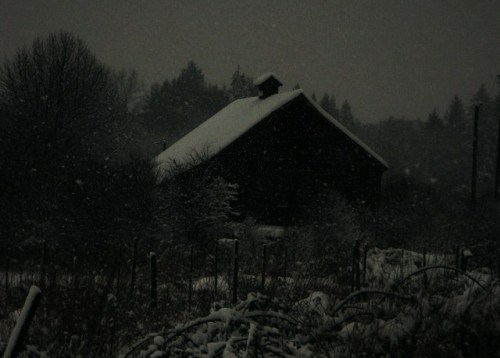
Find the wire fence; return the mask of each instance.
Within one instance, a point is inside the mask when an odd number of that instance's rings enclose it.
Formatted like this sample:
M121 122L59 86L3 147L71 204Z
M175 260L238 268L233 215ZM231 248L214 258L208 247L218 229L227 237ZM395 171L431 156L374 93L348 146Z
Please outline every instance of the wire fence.
M40 287L44 297L34 325L36 333L30 336L40 348L49 345L60 348L59 355L77 355L76 347L92 347L94 354L112 356L123 342L145 334L144 327L164 327L166 316L171 323L180 322L207 314L211 308L223 307L246 299L250 292L259 292L283 302L296 302L316 291L343 297L361 288L390 289L398 285L417 291L432 281L435 288L442 284L443 290L449 289L450 282L459 281L458 271L468 271L472 253L460 246L439 251L422 248L413 250L400 248L380 249L356 241L349 256L343 259L327 257L310 257L297 247L285 240L269 240L255 244L235 239L222 239L205 246L173 245L153 253L138 240L119 251L122 255L120 261L110 257L107 266L82 256L62 257L47 242L41 242L38 251L29 259L10 257L2 263L0 278L3 287L0 291L0 301L7 303L0 306L0 340L9 336L16 319L8 313L21 307L31 284ZM418 275L411 275L427 267L435 268ZM68 337L66 332L78 332Z
M353 290L363 287L379 287L384 284L379 280L390 280L391 275L401 278L424 266L445 265L466 271L471 252L458 246L440 253L429 253L425 247L417 251L393 248L390 252L368 247L357 240L353 247L351 261L336 262L327 258L305 259L302 252L282 240L260 244L250 248L241 246L239 239L221 239L206 247L180 245L169 247L157 253L141 251L139 241L135 240L127 255L112 268L95 266L92 261L74 256L71 262L59 262L45 241L41 243L38 257L27 260L10 257L5 260L0 276L6 296L15 291L25 291L32 285L37 285L44 290L58 289L73 290L105 290L115 295L130 295L130 299L145 296L151 307L156 307L159 301L172 302L190 309L217 301L235 302L246 297L251 291L277 296L293 293L299 296L312 291ZM386 273L381 265L389 266ZM376 257L383 252L385 257Z

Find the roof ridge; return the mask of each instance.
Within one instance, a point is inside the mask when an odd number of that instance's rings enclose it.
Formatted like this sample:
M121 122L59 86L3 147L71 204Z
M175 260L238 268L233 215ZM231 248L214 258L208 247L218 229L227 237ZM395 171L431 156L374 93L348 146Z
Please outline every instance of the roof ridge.
M372 149L306 95L302 89L298 89L276 94L261 100L258 96L238 99L230 103L177 141L152 160L158 169L160 180L164 178L172 163L184 163L198 154L204 154L208 160L221 151L271 114L299 96L303 95L307 102L332 124L384 166L388 168L387 163Z

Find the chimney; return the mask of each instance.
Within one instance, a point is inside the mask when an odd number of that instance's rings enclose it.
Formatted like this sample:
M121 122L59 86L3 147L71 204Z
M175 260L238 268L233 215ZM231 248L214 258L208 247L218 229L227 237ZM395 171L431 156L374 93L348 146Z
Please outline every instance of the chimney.
M282 84L276 77L273 73L267 73L263 75L254 80L254 85L258 87L259 91L259 98L264 99L278 93L280 88Z

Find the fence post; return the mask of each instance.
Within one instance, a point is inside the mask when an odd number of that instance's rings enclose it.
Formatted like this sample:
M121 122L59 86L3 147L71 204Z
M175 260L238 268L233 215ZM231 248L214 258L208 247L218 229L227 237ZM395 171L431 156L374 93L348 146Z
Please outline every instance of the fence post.
M286 277L287 275L287 248L288 247L284 246L284 261L283 276L286 283L287 277Z
M46 261L47 249L46 240L43 240L42 243L41 266L40 264L40 279L39 283L41 288L44 289L45 287L45 271Z
M9 255L7 252L6 261L5 259L6 264L5 269L5 290L6 296L8 299L9 295L9 279L10 261Z
M151 308L155 308L157 305L157 265L156 254L152 251L150 254L150 259L151 281L151 288L150 299L151 297L150 306Z
M367 259L368 246L369 245L365 245L364 248L363 265L362 286L367 288L366 279Z
M216 300L218 288L218 241L216 241L215 244L215 253L214 272L214 294Z
M78 286L78 278L79 280L77 269L77 260L78 260L77 256L73 256L72 274L71 281L68 280L68 285L70 285L71 284L74 290L76 290Z
M267 246L265 243L263 246L262 265L261 285L261 292L264 293L265 288L266 272L267 254Z
M15 358L21 350L21 346L27 334L30 324L33 319L42 295L41 290L36 286L31 286L20 315L13 330L10 335L3 357L4 358Z
M471 205L473 210L475 211L476 205L476 193L477 171L477 167L478 145L478 128L479 112L480 106L475 104L474 109L473 142L473 153L472 164L471 187ZM473 219L475 222L475 217Z
M356 240L356 289L359 290L361 281L360 278L360 241L358 240Z
M234 239L234 261L233 282L233 290L232 301L234 305L237 301L238 283L238 276L239 266L238 268L239 262L238 254L239 248L239 243L238 239Z
M465 249L463 248L462 247L461 252L461 270L465 272L467 269L467 265L468 257L469 256L465 255Z
M427 265L426 250L427 252L425 245L423 248L423 267L425 268ZM427 287L428 283L428 281L427 272L424 272L423 277L423 281L424 287Z
M135 288L136 272L137 259L138 243L138 238L134 236L133 245L132 266L131 278L130 287L130 296L133 297Z
M355 291L356 283L356 246L354 245L352 249L352 267L351 286L351 291Z
M405 269L404 265L405 253L405 249L401 249L401 260L400 264L401 276L403 279L405 276Z
M191 244L190 249L190 253L189 272L189 278L188 297L188 309L191 310L192 301L192 297L193 277L193 247Z

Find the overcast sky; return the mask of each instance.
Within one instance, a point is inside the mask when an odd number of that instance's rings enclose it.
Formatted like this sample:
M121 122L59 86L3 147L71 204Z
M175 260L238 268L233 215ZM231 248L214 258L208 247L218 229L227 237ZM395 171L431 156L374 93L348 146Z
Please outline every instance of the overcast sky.
M441 114L455 93L467 101L483 82L489 90L498 91L494 78L500 73L500 0L368 0L364 1L348 0L253 0L181 0L177 1L161 0L0 0L0 57L11 57L22 44L30 44L34 37L62 29L73 32L85 40L101 60L117 68L136 69L146 83L159 82L176 76L189 60L194 60L203 70L208 81L215 84L229 83L231 75L239 64L242 71L253 77L272 70L282 80L287 91L297 83L309 94L314 91L319 97L323 92L334 93L339 104L346 99L351 103L355 115L365 121L384 119L390 115L425 118L435 106Z

